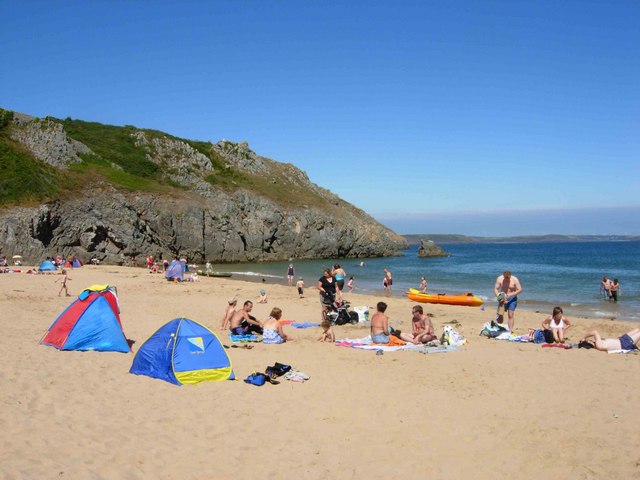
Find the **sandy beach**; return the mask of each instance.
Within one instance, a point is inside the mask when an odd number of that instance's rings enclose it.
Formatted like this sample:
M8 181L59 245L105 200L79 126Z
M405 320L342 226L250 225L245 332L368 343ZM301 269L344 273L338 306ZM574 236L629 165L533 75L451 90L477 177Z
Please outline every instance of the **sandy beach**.
M609 354L592 350L566 350L491 340L477 336L483 324L494 317L494 309L424 305L440 335L444 323L458 321L457 330L468 338L468 344L457 351L427 355L408 351L377 353L316 342L320 329L284 328L295 340L282 345L256 344L254 349L228 348L237 380L178 387L162 381L128 373L135 352L155 330L177 316L193 319L216 331L223 344L230 344L227 333L218 329L228 297L257 301L260 284L225 278L204 278L198 283L172 284L144 269L106 266L89 266L71 271L70 292L75 297L85 286L105 282L118 288L125 334L135 341L132 354L60 351L37 344L46 330L73 298L58 297L57 275L0 274L2 324L0 389L2 393L0 460L0 477L7 479L100 478L112 479L269 478L405 478L518 478L640 478L640 416L638 412L640 355ZM254 314L263 321L275 305L283 309L283 318L301 322L319 322L320 306L314 284L300 300L294 288L267 283L268 305L255 304ZM292 365L312 377L305 383L283 381L278 385L250 386L241 381L248 375L277 361ZM353 306L373 305L385 299L393 327L410 330L411 302L405 299L346 294ZM568 306L564 312L576 325L567 334L572 343L594 327L606 336L618 336L634 326L622 321L575 318ZM529 327L538 328L549 312L538 312L516 311L516 333L526 333ZM361 338L369 333L366 325L335 327L337 337Z

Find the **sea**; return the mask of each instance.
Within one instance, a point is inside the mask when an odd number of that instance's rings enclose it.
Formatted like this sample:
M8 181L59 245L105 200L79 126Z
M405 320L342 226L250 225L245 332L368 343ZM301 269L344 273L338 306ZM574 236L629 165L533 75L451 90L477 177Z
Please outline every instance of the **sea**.
M428 279L428 293L457 294L471 292L485 301L485 306L472 308L495 308L497 304L493 291L495 280L505 270L510 270L520 281L524 291L519 295L518 308L536 311L546 315L557 305L561 306L567 316L640 321L640 241L623 242L605 242L440 244L452 256L441 258L417 258L418 245L412 246L395 257L374 258L302 260L293 258L286 262L254 263L215 265L214 270L232 273L235 278L256 281L266 286L272 283L286 284L287 268L290 262L294 265L296 276L304 279L307 288L314 288L324 269L338 262L354 280L354 292L385 296L382 284L385 267L393 274L393 296L402 296L410 288L418 288L422 274ZM619 279L621 295L617 303L603 300L599 292L600 281L604 275Z

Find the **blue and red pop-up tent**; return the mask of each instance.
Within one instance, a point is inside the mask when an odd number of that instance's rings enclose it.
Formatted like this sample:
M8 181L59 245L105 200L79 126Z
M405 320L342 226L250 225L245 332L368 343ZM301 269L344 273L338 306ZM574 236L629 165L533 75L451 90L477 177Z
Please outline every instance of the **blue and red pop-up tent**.
M83 291L79 296L52 324L39 344L52 346L60 350L84 350L130 352L131 350L123 331L119 315L120 311L115 287L110 287L106 285L95 285Z

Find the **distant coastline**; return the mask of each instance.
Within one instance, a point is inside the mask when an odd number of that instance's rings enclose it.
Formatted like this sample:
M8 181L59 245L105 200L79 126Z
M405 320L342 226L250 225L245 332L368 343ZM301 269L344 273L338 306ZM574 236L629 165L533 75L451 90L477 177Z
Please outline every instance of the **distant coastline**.
M554 234L534 236L492 237L470 236L454 234L407 234L403 236L410 245L419 245L421 240L431 240L438 244L505 243L543 243L554 242L558 243L579 242L628 241L640 241L640 236L628 235L560 235Z

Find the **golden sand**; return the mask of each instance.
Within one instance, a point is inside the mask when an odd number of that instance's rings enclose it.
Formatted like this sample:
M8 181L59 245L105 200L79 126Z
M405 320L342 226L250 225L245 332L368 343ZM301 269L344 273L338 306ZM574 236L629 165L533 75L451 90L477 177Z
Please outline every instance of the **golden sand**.
M128 374L134 354L59 351L37 344L45 331L72 299L57 296L56 275L0 274L2 324L1 349L0 477L6 479L100 478L115 479L263 479L298 478L437 479L640 478L640 355L605 354L592 350L566 350L490 340L477 336L484 323L493 317L492 309L425 305L439 333L446 322L459 321L458 330L469 339L468 345L454 352L427 355L406 351L383 354L316 342L321 330L284 327L296 340L282 345L257 345L252 349L228 349L238 380L178 387L156 379ZM71 272L70 291L75 296L89 284L108 283L118 288L126 337L135 340L134 353L155 330L173 318L185 316L211 327L229 345L227 334L218 330L228 297L257 301L260 284L225 278L204 278L198 283L171 284L143 269L87 266ZM320 310L316 290L308 287L306 298L300 300L294 287L268 285L269 305L255 304L254 315L264 320L274 305L284 309L283 318L303 322L319 322ZM311 375L310 381L257 387L241 382L247 375L279 360ZM388 298L350 294L352 305L370 305L384 298L393 326L410 329L411 302L404 298ZM573 342L591 328L616 337L631 328L629 323L573 318L569 307L564 312L576 324L567 334ZM516 333L539 327L546 314L517 310ZM336 326L337 338L367 336L367 326Z

